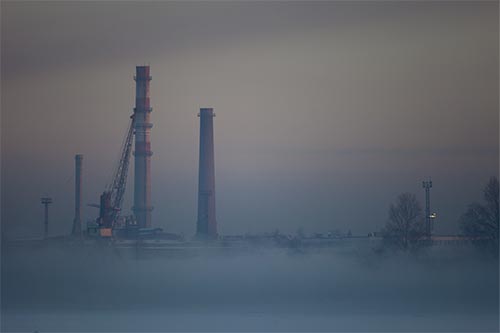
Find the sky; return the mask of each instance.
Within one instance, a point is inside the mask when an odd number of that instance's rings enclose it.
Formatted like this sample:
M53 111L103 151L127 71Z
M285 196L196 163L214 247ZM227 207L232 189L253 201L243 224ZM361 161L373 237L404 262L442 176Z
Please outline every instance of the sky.
M435 233L459 233L458 220L470 202L481 200L481 190L490 176L498 175L498 72L498 5L497 1L243 2L1 2L1 171L2 233L9 238L41 237L43 229L43 209L39 197L49 195L55 200L51 207L50 235L65 235L71 231L74 207L74 154L84 154L83 204L97 203L117 164L119 151L134 104L134 66L151 65L152 141L152 185L153 225L168 231L194 235L196 221L199 118L195 117L201 107L214 107L217 222L220 234L273 231L294 233L300 226L308 233L339 229L363 235L381 229L387 221L388 206L403 192L413 192L424 203L423 181L432 178L431 209L437 213ZM129 215L132 204L133 176L129 178L123 212ZM83 221L95 219L98 213L95 208L84 206Z

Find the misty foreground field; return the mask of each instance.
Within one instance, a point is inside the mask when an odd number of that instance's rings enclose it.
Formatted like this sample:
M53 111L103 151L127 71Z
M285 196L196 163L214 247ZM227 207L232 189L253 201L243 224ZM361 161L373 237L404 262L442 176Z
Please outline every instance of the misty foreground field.
M470 247L434 247L417 255L375 254L370 248L365 250L330 248L297 251L289 249L267 248L228 249L208 252L202 250L172 254L141 254L109 248L42 248L5 248L2 252L2 331L57 331L61 332L90 331L110 332L115 331L361 331L369 332L404 331L474 332L498 331L498 261L482 257Z

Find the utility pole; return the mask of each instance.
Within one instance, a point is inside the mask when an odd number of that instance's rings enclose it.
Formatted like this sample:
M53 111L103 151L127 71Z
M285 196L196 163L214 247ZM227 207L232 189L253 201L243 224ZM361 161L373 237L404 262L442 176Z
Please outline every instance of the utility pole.
M431 221L430 204L430 188L432 188L432 181L430 180L428 181L424 181L423 180L422 185L425 190L425 197L426 195L425 202L425 220L426 226L425 224L426 230L426 235L430 238L432 229L431 225Z
M44 239L47 239L48 237L48 233L49 213L49 206L52 202L52 198L48 197L42 197L41 199L41 203L45 206L44 219Z

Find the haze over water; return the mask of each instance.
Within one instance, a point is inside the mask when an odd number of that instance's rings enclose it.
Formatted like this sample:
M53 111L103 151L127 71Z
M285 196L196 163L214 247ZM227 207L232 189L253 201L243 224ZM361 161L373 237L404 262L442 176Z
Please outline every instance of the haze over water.
M498 264L483 258L469 248L436 248L419 258L404 255L384 257L374 255L370 247L358 245L328 249L312 249L301 253L284 249L229 249L217 252L203 250L185 255L134 254L135 249L114 251L108 248L62 251L58 249L12 251L3 259L2 292L2 331L52 331L65 332L88 331L253 331L422 332L498 332Z

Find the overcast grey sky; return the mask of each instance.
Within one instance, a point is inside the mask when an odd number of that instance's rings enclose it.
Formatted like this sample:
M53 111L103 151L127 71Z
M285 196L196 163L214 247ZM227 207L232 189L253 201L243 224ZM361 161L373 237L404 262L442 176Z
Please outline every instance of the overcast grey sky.
M116 164L120 146L134 102L134 66L150 63L152 76L152 135L153 225L174 232L194 233L196 218L198 137L198 107L215 108L215 141L217 214L220 234L280 230L293 233L300 225L308 232L341 229L363 234L382 228L386 220L388 206L401 191L415 192L423 204L422 180L433 177L432 209L438 213L436 233L458 232L457 220L469 202L480 199L481 190L490 175L498 175L498 1L425 2L387 1L353 2L17 2L1 1L2 141L2 222L11 237L42 235L42 206L38 200L45 192L53 197L51 234L69 233L73 216L73 154L84 153L84 203L97 202ZM130 176L124 211L130 212L133 180ZM85 206L84 219L96 218L97 210Z

